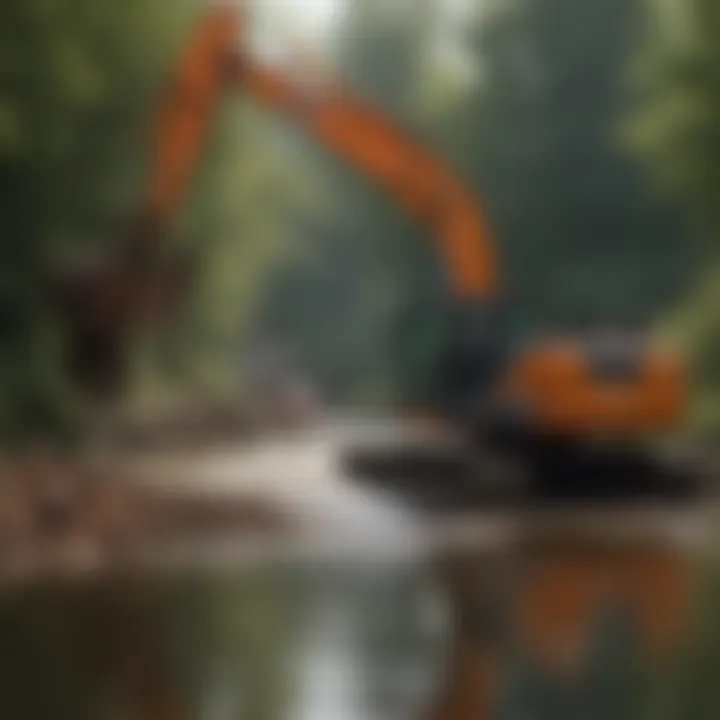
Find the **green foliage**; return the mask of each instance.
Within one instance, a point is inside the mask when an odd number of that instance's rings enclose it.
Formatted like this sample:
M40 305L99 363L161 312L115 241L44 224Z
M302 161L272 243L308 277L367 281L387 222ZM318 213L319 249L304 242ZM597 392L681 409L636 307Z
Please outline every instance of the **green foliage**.
M286 130L252 103L231 95L224 104L211 138L203 171L194 186L177 242L187 247L196 258L196 279L193 294L177 324L163 335L150 337L139 347L136 398L159 393L160 398L188 391L222 395L240 390L242 375L238 361L245 339L255 328L255 318L267 292L272 291L275 265L282 262L294 263L302 251L302 244L292 230L295 217L320 204L313 173L299 169L302 161L296 157Z
M628 142L655 173L660 188L681 197L695 210L700 232L705 239L703 251L708 260L705 272L688 296L682 308L672 316L666 330L670 336L682 343L694 360L694 375L698 388L696 427L703 433L716 433L720 425L720 415L717 411L720 386L720 319L717 308L717 239L720 233L720 214L718 210L720 143L720 44L720 21L717 4L709 0L687 3L672 1L652 6L653 30L636 71L636 82L642 91L645 102L628 127L626 133Z
M717 195L720 190L720 177L715 159L720 151L720 94L717 81L720 64L718 8L715 3L705 0L689 4L673 0L654 8L654 32L635 73L644 92L645 102L629 133L637 148L645 153L668 186L683 193L704 212L706 216L715 226L719 221Z
M192 0L132 0L120 3L73 0L11 0L0 7L0 207L1 226L0 307L3 383L0 393L0 435L57 432L73 419L76 401L62 369L63 338L47 294L47 273L59 258L79 248L99 246L115 238L143 195L157 94L181 46L199 18L203 6ZM290 171L277 128L238 101L227 104L178 231L177 243L195 248L199 278L189 313L169 333L147 339L138 349L137 396L159 386L177 393L178 383L167 378L180 375L184 381L227 388L234 379L234 355L270 263L287 247L281 234L295 204L311 201L310 183Z
M446 130L448 148L477 189L490 214L502 260L509 315L519 333L609 324L642 326L673 302L694 261L692 243L680 243L679 216L652 192L637 162L623 152L617 141L617 125L638 99L627 90L624 78L642 32L642 15L637 3L617 0L599 3L591 0L521 0L509 6L499 3L479 15L469 41L482 72L477 90L448 118Z
M0 312L2 331L3 384L0 390L0 435L55 432L66 426L73 399L62 370L62 336L47 296L47 271L66 250L111 239L113 225L138 194L148 101L158 80L165 54L175 45L195 13L190 2L147 3L136 0L118 5L78 0L19 0L3 3L0 9L0 202L1 233Z

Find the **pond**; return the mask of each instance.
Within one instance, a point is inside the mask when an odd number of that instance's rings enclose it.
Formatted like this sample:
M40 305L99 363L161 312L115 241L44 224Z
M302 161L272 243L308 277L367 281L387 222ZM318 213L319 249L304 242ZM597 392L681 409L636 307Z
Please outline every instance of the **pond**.
M159 582L156 578L107 584L37 587L0 599L0 717L15 720L196 720L415 720L423 718L442 686L449 640L448 617L443 598L424 565L408 560L381 563L311 564L176 576ZM496 717L506 720L653 719L667 716L637 712L647 699L647 667L634 642L635 630L621 612L605 616L595 636L593 656L567 682L534 669L510 642L501 679L501 695ZM687 715L702 720L715 718L716 674L716 644L706 643L718 634L704 631L701 654L683 666L692 702L713 697L711 714ZM177 697L186 714L139 714L128 706L127 687L152 695L159 687L161 695ZM114 652L120 655L120 663L108 662Z

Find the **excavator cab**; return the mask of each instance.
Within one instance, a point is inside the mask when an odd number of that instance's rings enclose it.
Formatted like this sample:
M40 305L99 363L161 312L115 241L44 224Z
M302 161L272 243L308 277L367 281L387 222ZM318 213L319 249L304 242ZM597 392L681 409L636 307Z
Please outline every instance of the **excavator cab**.
M512 432L556 437L637 440L673 432L682 427L686 420L689 391L685 363L672 349L637 332L611 328L565 336L549 335L514 347L508 337L498 304L462 303L449 319L449 335L439 368L441 385L444 389L445 412L463 423Z
M612 333L586 339L571 339L528 348L517 357L503 378L498 393L501 402L520 415L528 425L543 433L572 436L648 436L677 429L685 421L687 392L685 370L679 358L668 349Z

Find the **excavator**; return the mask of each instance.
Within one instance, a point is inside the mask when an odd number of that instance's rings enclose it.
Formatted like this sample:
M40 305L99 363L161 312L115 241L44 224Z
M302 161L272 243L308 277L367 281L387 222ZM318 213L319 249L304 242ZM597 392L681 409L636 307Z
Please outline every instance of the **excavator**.
M521 469L523 495L574 498L684 493L688 484L654 462L639 447L682 426L687 403L688 381L682 361L670 351L634 337L567 338L510 352L500 342L501 275L488 218L472 190L438 157L408 132L338 81L311 84L256 59L243 43L246 17L239 7L219 6L208 11L182 55L163 96L156 121L147 198L109 255L64 269L60 296L72 333L71 369L79 384L95 396L113 394L121 382L129 333L137 323L167 316L187 288L191 263L169 262L162 243L182 211L220 100L229 89L241 91L307 134L389 194L436 241L454 301L450 322L450 340L438 364L442 390L439 406L429 410L460 435L468 452L433 460L399 448L388 455L357 447L347 452L347 463L354 475L383 482L433 466L440 477L463 476L465 484L479 486L477 457L503 456Z
M337 81L311 85L256 59L242 41L247 19L240 8L224 5L208 10L190 39L164 93L157 119L146 200L108 253L64 267L58 282L58 298L70 331L70 369L80 388L93 398L112 399L123 385L125 355L135 327L161 321L177 310L191 278L191 262L170 260L163 244L183 208L218 106L226 90L239 90L281 116L381 187L436 240L455 300L450 342L439 365L444 393L431 414L460 441L451 458L426 447L350 448L345 456L351 475L367 483L420 482L428 476L462 503L488 499L481 494L466 494L467 487L481 487L498 457L509 459L521 469L520 501L615 500L654 496L675 501L693 495L691 479L655 461L641 448L683 425L688 396L688 379L682 361L670 351L639 339L622 337L571 338L509 352L499 343L498 310L501 303L501 278L488 219L474 194L449 167L402 127ZM672 632L676 594L685 590L684 569L658 550L604 558L599 570L584 560L552 564L532 581L526 602L533 630L528 632L541 648L561 637L567 618L590 614L607 582L623 584L640 611L655 623L647 632L661 640ZM447 585L454 600L456 641L450 660L448 688L432 717L438 720L476 720L491 717L498 683L498 659L492 641L499 617L477 567L449 563ZM162 711L146 717L184 718L184 712L169 707ZM499 584L493 570L491 584Z

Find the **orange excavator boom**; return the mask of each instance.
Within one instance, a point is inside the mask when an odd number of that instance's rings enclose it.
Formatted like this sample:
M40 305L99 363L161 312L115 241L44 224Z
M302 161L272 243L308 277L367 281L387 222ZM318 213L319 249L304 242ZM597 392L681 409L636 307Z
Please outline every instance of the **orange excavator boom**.
M497 290L497 265L489 240L488 225L472 192L457 179L451 170L411 137L343 86L329 86L318 92L255 59L242 49L243 15L239 9L224 7L209 11L188 44L160 108L152 159L149 211L162 230L179 214L211 128L217 106L229 86L242 89L260 103L287 118L394 197L404 209L438 238L455 292L462 298L490 299Z

